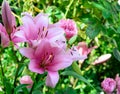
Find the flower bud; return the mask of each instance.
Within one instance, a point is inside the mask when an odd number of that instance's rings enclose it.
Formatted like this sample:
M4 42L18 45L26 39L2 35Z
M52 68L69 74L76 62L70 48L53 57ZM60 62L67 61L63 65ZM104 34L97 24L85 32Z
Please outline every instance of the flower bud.
M92 64L95 65L100 64L105 62L111 58L111 54L105 54L103 55L102 55L95 60Z
M4 0L2 4L2 17L3 23L5 27L8 34L11 34L13 31L15 27L16 23L15 22L15 18L12 14L10 7L6 0Z
M31 88L33 84L33 81L30 76L26 75L27 76L24 76L20 79L20 83L23 84L30 84L26 87L28 88Z

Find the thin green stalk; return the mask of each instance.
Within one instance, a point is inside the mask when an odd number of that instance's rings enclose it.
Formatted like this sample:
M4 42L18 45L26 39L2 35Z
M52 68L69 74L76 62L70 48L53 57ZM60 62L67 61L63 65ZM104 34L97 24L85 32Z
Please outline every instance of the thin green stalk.
M78 81L78 79L74 79L73 88L75 88Z
M22 61L22 62L26 59L23 57L20 62L19 60L18 62L18 60L17 58L18 63L17 71L16 72L14 82L13 84L15 88L16 86L16 82L20 68L20 64L19 64L21 61Z
M0 63L2 76L4 77L4 73L2 64L1 59L1 55L0 57Z
M14 93L14 88L16 87L16 83L18 75L20 69L20 65L21 61L23 62L25 58L23 58L19 61L17 56L16 55L15 51L13 49L15 48L12 48L12 50L14 57L14 62L17 62L17 69L15 75L14 82L13 83L13 87L14 87L12 92ZM12 43L11 47L13 45Z
M20 68L20 64L18 64L18 67L16 72L14 81L13 86L16 87L16 82L18 74Z
M34 90L35 83L36 82L34 82L31 89L29 94L32 94L33 88Z
M36 83L37 80L39 76L39 74L37 74L34 82L31 89L29 94L32 94L32 92Z
M2 47L0 47L1 48L0 55L0 64L2 77L3 82L2 80L4 86L3 88L5 92L6 90L6 88L4 84L4 80L5 74L4 76L3 66L1 61L2 57ZM6 94L6 92L4 93Z
M68 6L67 7L65 14L64 18L65 17L66 18L70 8L74 0L71 0Z

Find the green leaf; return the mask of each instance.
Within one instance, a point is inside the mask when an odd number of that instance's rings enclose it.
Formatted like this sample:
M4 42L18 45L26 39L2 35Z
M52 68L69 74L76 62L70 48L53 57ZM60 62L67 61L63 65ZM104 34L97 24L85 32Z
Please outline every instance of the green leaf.
M43 84L44 86L44 82L42 81L41 81L37 82L37 83L34 88L35 89L39 89Z
M23 64L20 64L18 75L18 78L22 73L24 69L25 65L25 64L21 63Z
M105 9L103 6L94 2L92 2L92 5L102 11L103 10Z
M109 18L111 15L111 14L108 10L104 9L103 11L102 9L102 14L105 19Z
M68 42L71 46L76 40L77 38L77 35L75 35L71 38L70 39Z
M22 89L23 88L27 88L25 87L29 85L27 84L20 84L20 85L16 87L14 91L15 93L20 92L18 91Z
M41 94L43 93L39 90L36 90L31 93L33 94Z
M120 51L116 48L113 49L113 54L118 61L120 61Z
M82 81L84 82L93 88L93 86L86 80L88 79L86 79L82 76L73 71L65 71L60 74L65 75L72 76L76 78L77 78Z
M77 94L75 90L71 87L70 87L66 88L66 90L64 92L64 94Z
M3 79L4 87L5 85L6 94L12 94L12 86L9 80L5 77Z
M120 33L120 26L118 26L117 31L117 33Z
M73 64L72 62L72 67L74 71L80 75L81 75L81 72L79 67L77 63L75 61Z
M6 94L2 91L0 91L0 94Z
M102 11L102 14L105 19L109 18L111 15L111 14L110 10L105 8L103 5L93 2L92 1L92 5L97 8L101 11ZM109 6L110 8L110 5L108 3L107 6L108 4L107 8Z
M89 38L94 39L99 33L101 29L101 25L94 25L96 26L92 25L89 25L86 30L86 33Z
M29 94L28 89L26 87L22 88L22 89L24 93L25 94Z

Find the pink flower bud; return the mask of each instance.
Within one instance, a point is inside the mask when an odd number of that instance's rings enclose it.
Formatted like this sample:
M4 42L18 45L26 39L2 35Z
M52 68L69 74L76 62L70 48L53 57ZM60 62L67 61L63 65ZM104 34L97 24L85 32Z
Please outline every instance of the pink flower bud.
M8 34L11 34L13 31L16 25L15 18L12 14L10 7L7 1L5 0L4 0L2 6L2 19L5 27Z
M105 54L103 55L102 55L95 60L92 64L95 65L100 64L105 62L111 58L111 54Z
M27 76L23 76L20 80L20 83L23 84L28 84L30 85L26 87L28 88L31 88L33 84L33 81L30 76L26 75Z
M106 91L106 94L112 94L112 93L114 90L116 86L116 81L114 79L110 78L106 78L106 80L105 78L101 84L101 85L103 89L105 93Z

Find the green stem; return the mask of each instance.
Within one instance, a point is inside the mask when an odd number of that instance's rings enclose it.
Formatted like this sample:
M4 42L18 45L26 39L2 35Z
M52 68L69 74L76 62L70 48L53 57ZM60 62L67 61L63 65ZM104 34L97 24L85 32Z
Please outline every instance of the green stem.
M93 66L91 63L84 71L85 72L91 69Z
M64 18L66 18L69 10L74 0L71 0L68 6L67 7Z
M13 49L15 48L12 48L12 50L14 58L14 62L18 63L17 64L17 70L16 71L14 80L13 85L14 88L13 88L13 92L14 94L14 89L16 87L16 83L18 75L20 68L20 63L24 61L25 58L22 58L19 62L17 55L16 57L16 53ZM10 45L13 47L12 45L14 44Z
M13 84L15 89L16 85L16 82L20 68L20 64L19 64L22 60L23 63L25 59L24 56L21 60L21 61L15 60L18 61L18 64L17 70L15 76L14 83Z
M29 94L32 94L33 88L34 90L35 83L36 82L34 82L31 89Z
M1 56L0 59L0 63L2 76L4 77L4 73L1 60Z
M15 76L14 83L13 84L15 89L16 86L16 82L18 74L20 68L20 64L18 64L17 70Z
M2 77L2 81L4 86L3 89L5 92L5 94L6 94L6 88L4 82L4 77L5 77L2 64L1 60L2 58L2 47L0 47L1 48L0 55L0 64Z
M37 80L39 76L39 74L37 74L34 82L31 89L29 94L32 94L32 92L36 83Z
M75 88L78 81L78 79L74 79L73 88Z

